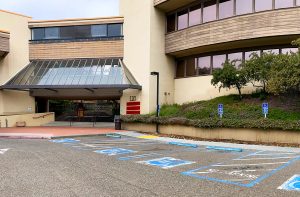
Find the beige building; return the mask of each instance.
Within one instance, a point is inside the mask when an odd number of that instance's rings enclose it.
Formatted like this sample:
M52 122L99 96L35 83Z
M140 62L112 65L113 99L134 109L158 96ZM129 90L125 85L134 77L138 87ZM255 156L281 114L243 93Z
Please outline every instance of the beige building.
M227 59L244 61L248 59L251 53L271 52L276 53L287 53L298 50L290 45L291 41L300 37L300 0L151 0L120 0L120 16L116 17L81 19L73 19L42 21L34 21L27 17L2 11L0 13L0 77L1 90L0 95L0 114L10 113L39 112L55 111L61 113L51 106L58 101L75 101L77 105L75 114L86 117L91 116L91 109L102 108L109 103L114 106L114 114L142 114L154 112L156 108L156 76L150 76L151 71L159 72L160 81L159 88L159 105L211 99L218 96L236 93L235 90L224 90L220 91L210 84L212 71L222 67L222 63ZM244 93L251 93L253 89L250 85L243 89ZM81 107L86 111L78 113Z

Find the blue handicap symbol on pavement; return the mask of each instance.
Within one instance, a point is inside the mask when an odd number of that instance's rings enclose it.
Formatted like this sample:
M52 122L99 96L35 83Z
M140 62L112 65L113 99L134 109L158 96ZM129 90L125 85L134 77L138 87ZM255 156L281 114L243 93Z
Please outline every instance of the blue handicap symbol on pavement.
M165 158L161 158L145 161L141 161L137 163L140 163L148 165L162 167L160 168L166 169L189 164L195 163L196 162L182 160L173 158L171 157L163 157Z
M70 138L66 138L62 139L52 140L52 142L57 143L76 143L80 141L81 140L77 140Z
M281 186L277 189L280 189L292 191L300 191L300 175L295 175L287 181Z
M138 151L128 150L130 149L116 148L112 148L114 149L98 150L94 151L94 152L107 155L111 156L124 154L135 153Z

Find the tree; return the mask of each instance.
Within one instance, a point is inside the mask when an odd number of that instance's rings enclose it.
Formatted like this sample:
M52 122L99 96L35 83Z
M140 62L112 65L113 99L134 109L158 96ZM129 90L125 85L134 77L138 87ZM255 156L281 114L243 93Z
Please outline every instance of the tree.
M240 99L242 99L241 89L245 86L246 86L247 82L246 78L244 74L241 70L237 69L235 65L236 60L229 62L231 61L225 60L227 61L223 64L223 68L221 69L217 69L213 71L213 79L211 80L211 84L219 88L219 92L222 88L235 88L238 90Z
M277 95L282 93L286 93L295 91L299 91L300 83L300 54L298 53L293 53L289 54L282 54L275 57L272 67L270 71L270 76L271 76L267 87L267 91L270 93Z
M242 67L242 69L246 77L247 81L248 81L253 84L253 86L258 88L262 88L263 92L267 92L266 91L267 84L270 78L270 71L273 64L274 58L277 56L273 53L262 53L260 57L257 53L252 53L249 60L245 61L245 62Z

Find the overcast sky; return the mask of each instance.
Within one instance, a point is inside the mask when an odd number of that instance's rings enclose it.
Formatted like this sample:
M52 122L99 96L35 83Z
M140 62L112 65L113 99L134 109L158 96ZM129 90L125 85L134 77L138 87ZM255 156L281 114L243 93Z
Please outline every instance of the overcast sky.
M7 10L18 13L33 17L33 19L38 20L53 19L76 18L96 17L111 16L119 16L119 6L118 4L119 0L0 0L0 9Z

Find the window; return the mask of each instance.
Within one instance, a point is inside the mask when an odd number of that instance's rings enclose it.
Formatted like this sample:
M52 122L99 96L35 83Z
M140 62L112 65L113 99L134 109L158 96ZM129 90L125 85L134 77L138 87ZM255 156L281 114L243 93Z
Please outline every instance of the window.
M52 27L50 28L45 28L45 39L58 39L59 37L59 28L57 27Z
M297 53L298 52L298 48L283 48L281 52L283 54Z
M43 28L34 28L36 29L32 29L32 39L35 40L41 40L45 38L45 29Z
M177 61L177 62L176 77L179 78L185 77L185 60L179 60L181 61Z
M61 27L60 30L60 34L61 38L66 39L86 38L92 37L91 36L91 30L90 26L67 26L65 27Z
M253 1L251 0L236 0L236 15L241 15L243 14L252 13L253 9Z
M249 52L245 52L245 60L249 60L255 52L256 54L260 55L260 51L247 51Z
M91 33L92 37L103 37L107 36L107 25L103 24L105 25L92 25L91 28Z
M296 5L300 6L300 0L296 0Z
M255 11L258 12L258 11L271 10L272 8L272 6L273 0L255 0Z
M108 27L108 36L111 37L117 36L121 36L123 35L122 30L122 24L109 24Z
M183 12L179 12L178 15L177 19L178 21L178 25L177 23L178 27L178 30L180 30L188 27L188 12L186 11L181 11Z
M197 58L190 58L187 60L186 69L186 76L196 76L197 74Z
M215 55L217 56L213 56L213 69L215 69L222 68L223 66L223 64L226 60L226 55Z
M293 7L294 3L294 0L275 0L275 9L282 8Z
M268 50L263 50L264 53L270 53L279 54L279 49L266 49Z
M202 57L198 58L198 75L207 75L211 74L211 56L205 56L207 57Z
M236 68L237 66L238 68L241 64L243 60L243 53L241 52L237 52L239 53L234 53L228 54L228 60L231 61L235 61Z
M214 1L210 1L204 2L203 7L203 23L215 20L217 19L216 15L217 16L216 0L212 0Z
M176 15L174 14L167 16L167 32L172 32L176 30Z
M227 18L233 16L234 12L233 14L234 8L234 1L232 0L219 0L219 19Z
M201 3L200 5L192 7L190 10L189 15L189 26L192 26L197 25L201 23Z

